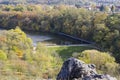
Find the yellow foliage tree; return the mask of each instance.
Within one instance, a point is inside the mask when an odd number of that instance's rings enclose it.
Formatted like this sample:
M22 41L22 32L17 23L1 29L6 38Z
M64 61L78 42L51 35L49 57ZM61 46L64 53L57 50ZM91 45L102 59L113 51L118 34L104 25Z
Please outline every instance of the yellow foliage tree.
M1 49L0 52L0 60L7 60L7 56L6 53L4 53Z
M84 51L80 54L79 59L84 61L85 62L89 64L90 63L95 64L97 69L101 72L104 73L114 74L117 73L118 67L118 65L115 61L114 57L113 57L108 53L104 52L100 52L96 50L86 50Z

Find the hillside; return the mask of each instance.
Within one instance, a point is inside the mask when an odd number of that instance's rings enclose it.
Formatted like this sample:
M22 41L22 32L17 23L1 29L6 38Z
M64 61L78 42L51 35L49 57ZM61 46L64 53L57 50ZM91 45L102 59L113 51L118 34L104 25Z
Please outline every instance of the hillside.
M101 4L106 5L114 5L112 4L119 6L120 1L118 0L0 0L0 4L42 4L55 5L62 4L73 5L77 5L84 6L82 5L87 6L93 4L99 5L103 5Z
M93 50L92 48L85 46L45 46L44 44L40 43L35 47L37 48L33 50L32 40L18 27L17 28L9 30L5 30L1 32L0 37L0 66L0 80L49 80L47 79L55 80L61 68L64 61L71 57L75 57L79 60L81 60L88 64L90 64L91 63L96 65L96 69L99 71L97 72L103 74L105 73L109 74L112 76L114 76L119 79L119 63L118 65L115 61L115 60L116 59L106 52L101 52L97 50ZM63 80L69 80L67 79L60 79ZM109 79L112 80L114 79ZM112 68L112 72L111 70ZM58 78L57 80L59 80Z
M18 5L0 5L0 28L8 29L12 29L10 30L6 30L0 31L0 80L37 80L56 79L57 75L59 72L61 68L64 61L71 57L74 57L85 62L87 64L91 64L91 63L96 65L96 69L99 74L108 74L115 77L119 80L120 80L120 25L120 13L114 13L115 8L113 6L111 9L112 12L110 13L109 14L107 10L101 10L96 12L96 10L89 10L85 8L77 8L72 6L66 5L51 6L49 5L35 5L37 4L29 5L20 4ZM95 50L97 48L91 48L87 45L88 46L81 46L79 45L72 46L68 45L73 43L64 41L60 42L62 45L51 46L47 46L42 43L38 43L35 47L33 44L33 40L27 36L25 32L21 31L23 30L33 34L37 32L50 33L63 33L74 37L81 38L85 40L95 42L93 46L97 47L98 50ZM23 1L21 0L21 4L22 3L27 3L27 1ZM84 44L83 41L80 41L81 44ZM14 4L16 4L17 2L14 0ZM37 43L41 41L37 40ZM66 45L63 46L64 42ZM33 38L38 39L38 37ZM66 80L68 79L64 79L62 80ZM12 2L9 3L12 4Z
M22 4L20 3L25 4L29 3L32 4L30 3L35 4L50 4L48 5L57 4L64 4L73 5L77 4L82 5L86 5L90 4L92 0L0 0L0 3L3 4Z

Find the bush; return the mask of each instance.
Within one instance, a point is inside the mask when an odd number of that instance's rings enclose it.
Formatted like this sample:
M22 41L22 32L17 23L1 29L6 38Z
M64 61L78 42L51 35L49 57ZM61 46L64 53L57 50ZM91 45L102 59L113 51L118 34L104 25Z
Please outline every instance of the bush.
M36 49L36 53L34 53L32 57L33 57L33 61L37 63L37 65L39 68L39 72L41 73L41 77L46 78L47 80L48 77L55 78L55 77L59 71L62 64L62 61L60 57L54 52L50 52L43 44L39 43Z
M0 60L7 60L7 56L6 53L4 53L1 49L0 52Z
M110 56L110 54L104 52L100 52L96 50L87 50L83 51L79 56L79 59L84 61L89 64L90 63L95 64L98 71L102 73L108 73L114 75L112 74L116 75L118 71L117 72L118 68L118 65L115 61L114 57Z

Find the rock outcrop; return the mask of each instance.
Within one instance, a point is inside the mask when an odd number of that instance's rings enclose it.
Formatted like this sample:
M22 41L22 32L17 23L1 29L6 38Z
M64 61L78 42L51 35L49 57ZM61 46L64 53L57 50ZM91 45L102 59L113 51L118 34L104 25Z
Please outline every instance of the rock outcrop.
M110 76L106 74L104 75L98 74L96 71L96 66L93 64L86 64L82 61L75 58L70 58L64 62L60 72L59 73L57 77L57 80L117 80L117 79Z

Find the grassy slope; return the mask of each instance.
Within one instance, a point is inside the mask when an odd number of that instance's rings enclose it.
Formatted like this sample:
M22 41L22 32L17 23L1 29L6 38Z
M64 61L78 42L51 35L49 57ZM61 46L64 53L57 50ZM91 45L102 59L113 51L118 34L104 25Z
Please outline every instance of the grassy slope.
M53 51L59 54L59 57L60 55L62 59L65 60L70 57L71 57L73 53L77 52L81 52L85 50L92 49L93 49L93 48L82 46L69 46L71 47L67 46L60 46L56 47L52 46L54 47L49 47L47 48L51 51Z

